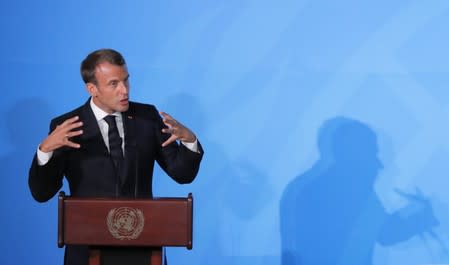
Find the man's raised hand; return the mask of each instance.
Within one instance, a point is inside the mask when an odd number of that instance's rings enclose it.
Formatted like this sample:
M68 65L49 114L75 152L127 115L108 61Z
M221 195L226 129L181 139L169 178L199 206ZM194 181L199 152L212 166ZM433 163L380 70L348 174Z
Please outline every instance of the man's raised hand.
M163 123L168 127L162 129L162 132L165 133L171 134L171 135L162 145L162 147L164 147L177 140L178 140L189 143L195 142L196 138L192 131L191 131L186 127L168 114L164 112L160 112L161 115L163 119Z
M66 120L61 124L56 127L47 137L41 144L39 148L42 152L47 152L45 153L51 152L55 150L64 146L75 148L80 148L80 144L72 142L69 138L83 134L83 130L79 129L83 124L78 118L80 117L76 116ZM73 130L78 129L80 130Z

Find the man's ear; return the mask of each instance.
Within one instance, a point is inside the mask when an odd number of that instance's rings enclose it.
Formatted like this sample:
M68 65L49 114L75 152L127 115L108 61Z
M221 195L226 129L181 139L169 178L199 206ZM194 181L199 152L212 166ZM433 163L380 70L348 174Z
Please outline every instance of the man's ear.
M86 89L91 96L91 97L95 97L97 94L97 88L95 84L88 82L90 83L86 83Z

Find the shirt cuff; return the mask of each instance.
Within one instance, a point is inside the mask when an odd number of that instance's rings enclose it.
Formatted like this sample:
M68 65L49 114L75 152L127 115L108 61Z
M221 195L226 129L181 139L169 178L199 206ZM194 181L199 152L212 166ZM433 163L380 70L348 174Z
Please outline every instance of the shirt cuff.
M46 165L51 158L53 154L53 151L47 153L40 150L40 149L38 145L37 152L37 161L39 166L43 166Z
M194 152L198 153L198 140L196 139L195 141L191 143L187 142L185 142L181 141L182 144L191 151Z

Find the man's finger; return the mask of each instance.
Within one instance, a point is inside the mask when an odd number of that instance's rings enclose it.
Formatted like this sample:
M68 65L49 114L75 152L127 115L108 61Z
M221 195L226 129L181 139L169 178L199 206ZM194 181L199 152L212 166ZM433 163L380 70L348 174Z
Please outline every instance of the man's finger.
M80 144L72 142L73 141L67 141L66 146L68 146L74 148L80 148Z
M61 125L65 125L70 124L78 120L79 118L79 116L75 116L73 117L68 119L64 121Z
M165 125L171 128L183 128L184 126L176 120L175 119L167 120L164 119L163 121Z
M175 141L176 141L177 137L174 135L171 136L171 137L167 139L163 144L162 142L162 147L164 147L170 144Z
M83 122L79 121L81 122L72 123L67 126L67 129L70 130L81 127L83 124Z
M166 119L170 119L169 120L173 119L168 113L161 111L159 112L162 117Z
M178 121L168 114L164 112L160 112L160 113L163 117L163 123L168 126L176 126L181 123L178 122Z
M79 130L75 131L72 131L67 133L66 136L67 137L69 138L72 137L80 135L83 133L83 130Z
M172 128L163 128L162 131L163 133L172 134L177 134L175 133L176 129L177 128L170 127Z

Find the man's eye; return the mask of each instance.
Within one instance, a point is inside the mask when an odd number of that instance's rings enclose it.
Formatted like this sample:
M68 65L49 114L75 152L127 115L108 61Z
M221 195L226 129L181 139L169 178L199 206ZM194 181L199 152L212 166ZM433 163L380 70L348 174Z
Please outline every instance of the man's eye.
M115 87L117 86L118 82L112 82L111 81L110 86Z

